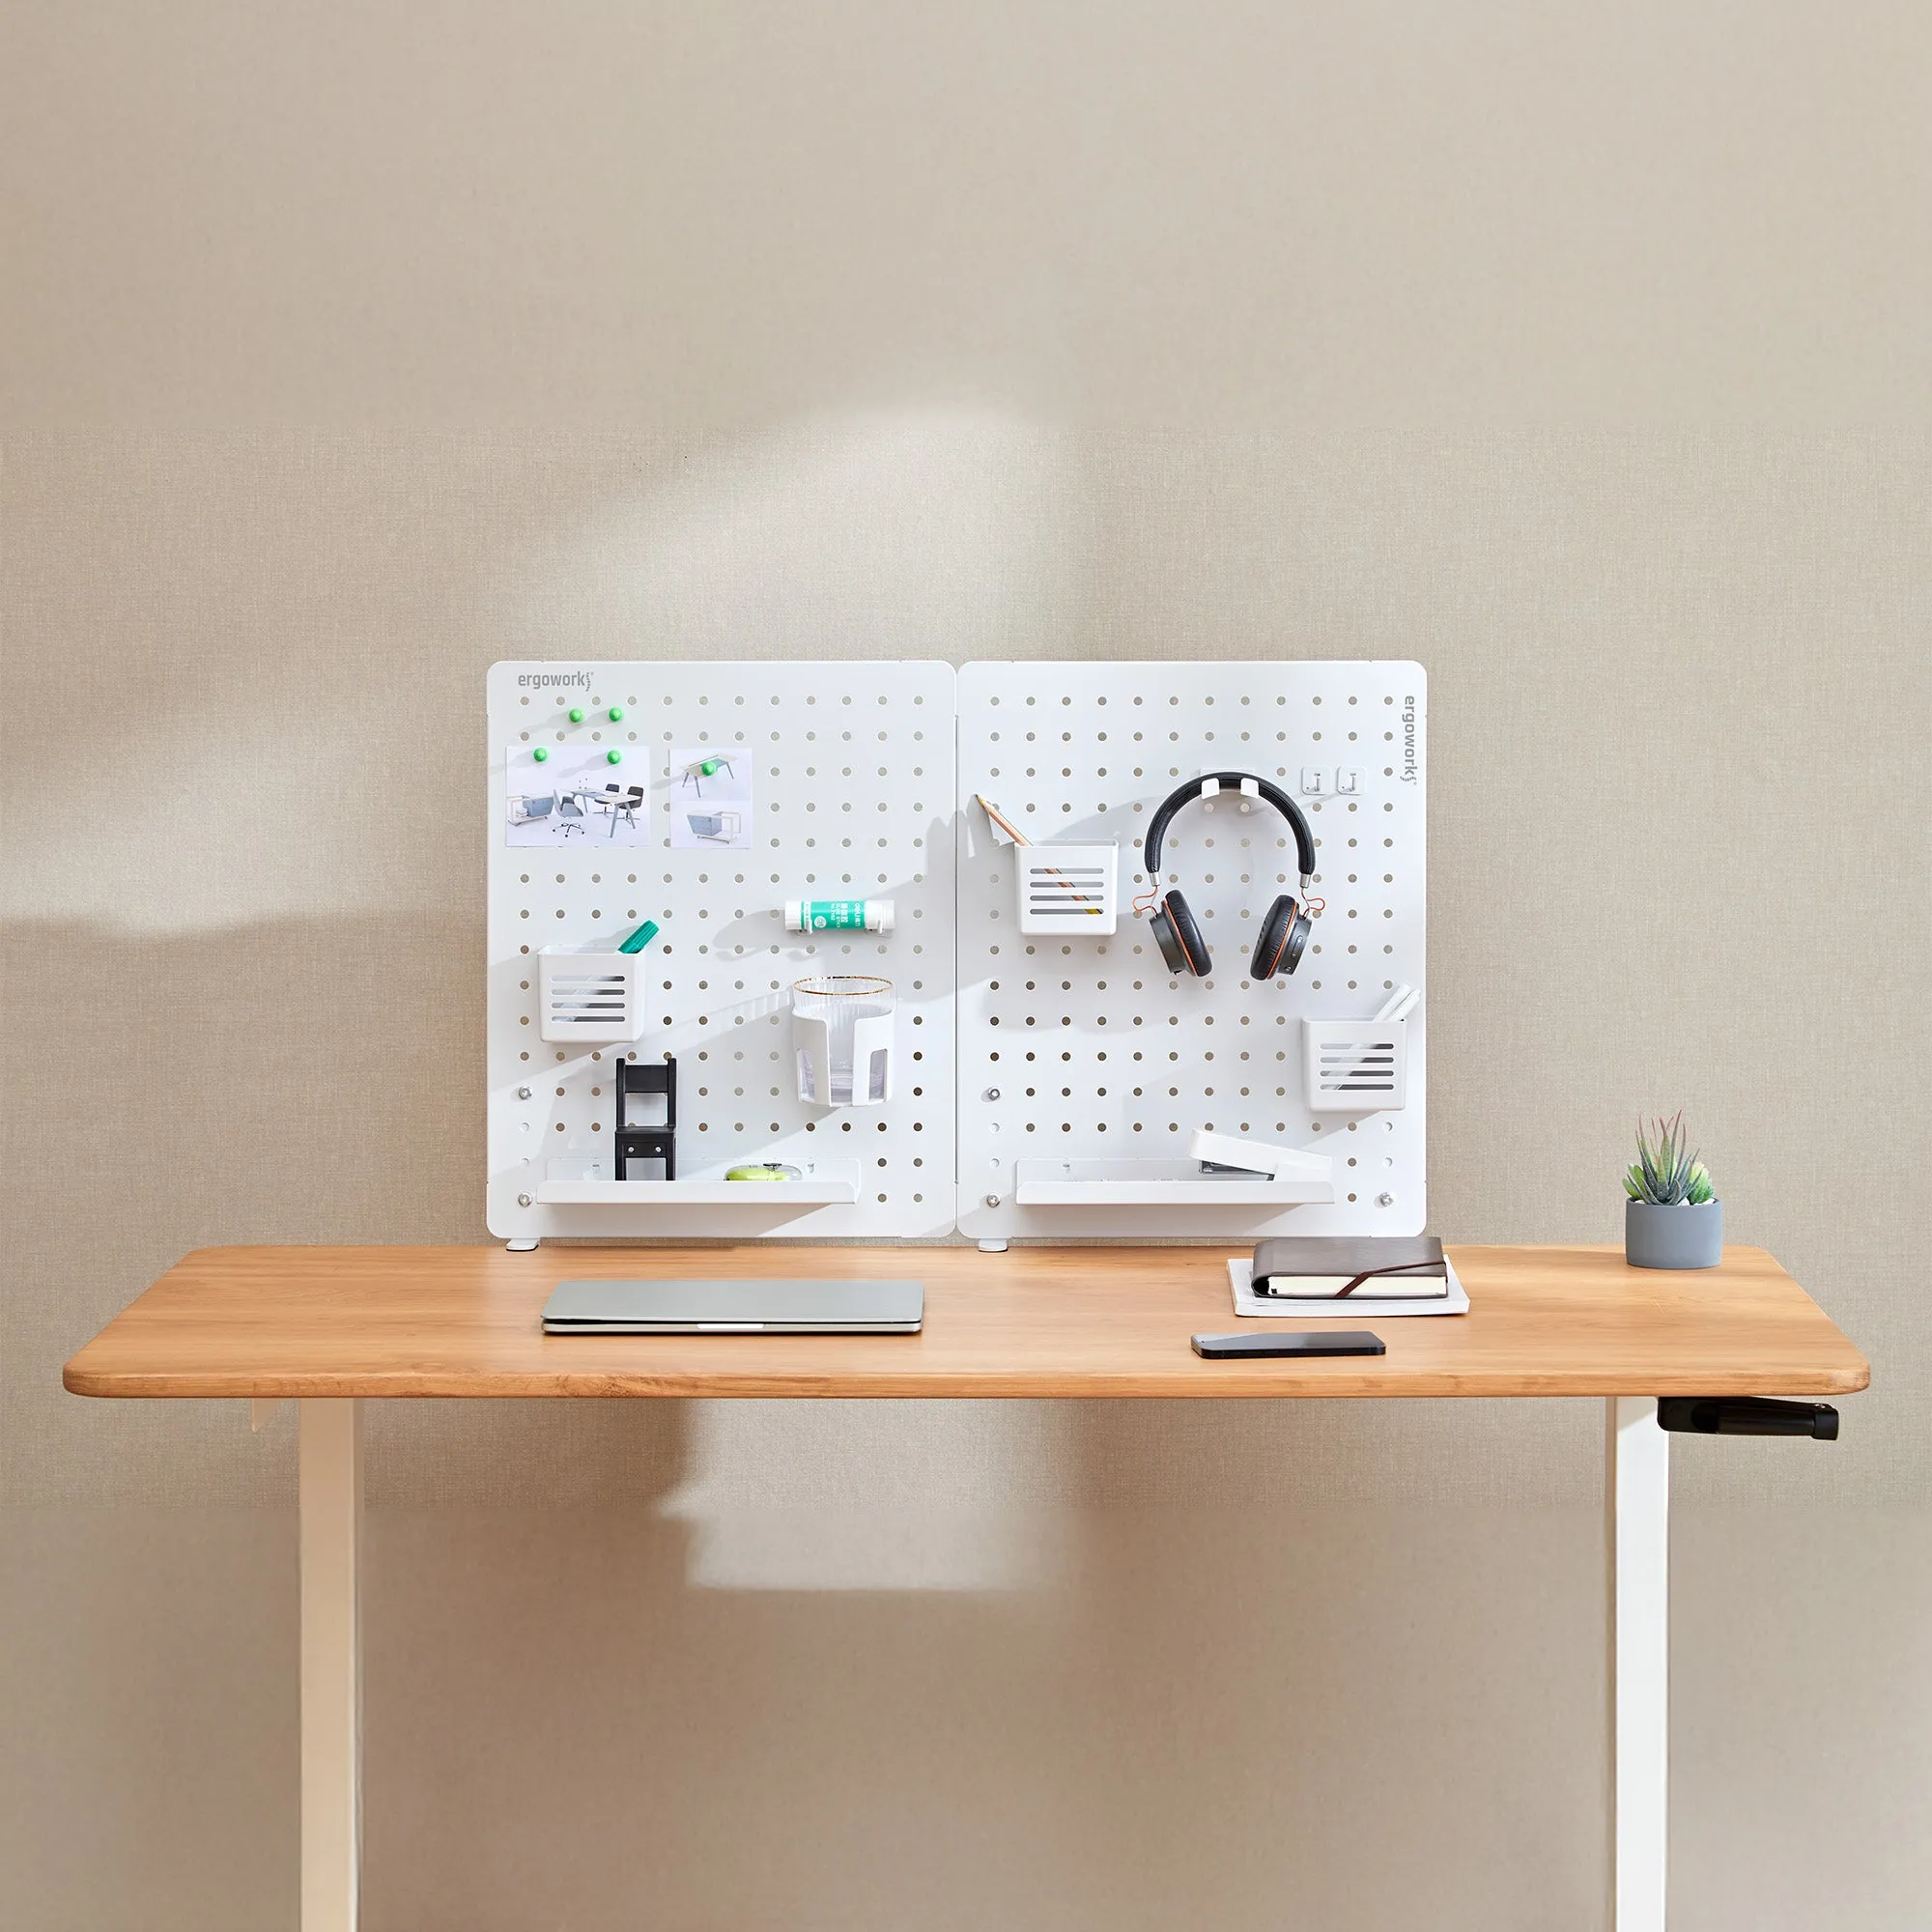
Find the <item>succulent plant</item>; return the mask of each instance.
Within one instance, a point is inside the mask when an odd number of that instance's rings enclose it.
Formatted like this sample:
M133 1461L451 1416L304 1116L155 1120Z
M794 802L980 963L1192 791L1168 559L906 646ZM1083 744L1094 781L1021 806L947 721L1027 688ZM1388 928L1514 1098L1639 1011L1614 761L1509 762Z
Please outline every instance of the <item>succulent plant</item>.
M1637 1158L1629 1167L1623 1181L1630 1199L1656 1205L1706 1205L1716 1198L1711 1177L1697 1154L1690 1150L1681 1108L1668 1122L1659 1116L1648 1133L1640 1121L1636 1133Z

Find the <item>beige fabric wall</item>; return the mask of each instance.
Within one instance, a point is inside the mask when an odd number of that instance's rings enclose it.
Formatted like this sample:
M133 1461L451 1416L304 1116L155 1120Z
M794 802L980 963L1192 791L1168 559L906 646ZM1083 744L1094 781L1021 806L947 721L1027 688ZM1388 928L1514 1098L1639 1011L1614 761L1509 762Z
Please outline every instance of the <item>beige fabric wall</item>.
M1677 1456L1674 1925L1910 1927L1932 1899L1932 1604L1925 804L1932 466L1918 106L1932 33L1907 10L1265 10L519 9L66 8L14 15L0 78L10 186L0 483L7 1186L0 1325L0 1918L37 1929L295 1925L293 1447L287 1417L252 1437L238 1406L82 1404L59 1392L60 1360L184 1249L216 1240L480 1239L481 671L499 656L1417 656L1432 669L1432 1190L1449 1238L1612 1238L1623 1141L1639 1107L1690 1107L1742 1238L1772 1246L1875 1360L1838 1446L1685 1443ZM371 1418L369 1927L1321 1927L1327 1932L1603 1923L1599 1418L1592 1405L697 1406L386 1406Z

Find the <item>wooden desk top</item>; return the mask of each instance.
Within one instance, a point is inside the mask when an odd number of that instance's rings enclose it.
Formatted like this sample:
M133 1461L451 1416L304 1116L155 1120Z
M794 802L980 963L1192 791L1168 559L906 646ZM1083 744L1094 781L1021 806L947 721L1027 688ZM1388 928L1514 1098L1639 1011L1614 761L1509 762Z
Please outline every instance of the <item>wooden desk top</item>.
M498 1247L226 1247L189 1254L67 1364L67 1389L96 1397L449 1397L1190 1398L1843 1394L1867 1386L1867 1363L1765 1251L1730 1247L1718 1270L1671 1273L1629 1269L1616 1247L1461 1247L1450 1250L1473 1303L1467 1317L1361 1321L1387 1343L1382 1358L1205 1362L1190 1351L1190 1334L1294 1326L1235 1318L1222 1248L857 1248L711 1246L640 1248L553 1247L517 1255ZM544 1336L539 1312L555 1283L567 1277L639 1276L917 1276L926 1283L925 1331L916 1336Z

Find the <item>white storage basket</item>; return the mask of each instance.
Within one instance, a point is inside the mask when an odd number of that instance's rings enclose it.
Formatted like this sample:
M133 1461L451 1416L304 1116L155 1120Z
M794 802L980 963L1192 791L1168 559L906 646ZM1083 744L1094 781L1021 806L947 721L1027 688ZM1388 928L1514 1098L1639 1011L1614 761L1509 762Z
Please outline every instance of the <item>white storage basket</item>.
M641 974L642 955L609 951L574 952L559 950L539 954L540 1034L544 1041L564 1044L575 1042L593 1044L635 1041L643 1031Z
M1014 847L1020 930L1032 934L1096 937L1113 936L1118 924L1118 845L1043 844Z
M1406 1106L1407 1019L1390 1021L1303 1019L1305 1100L1310 1111L1360 1113L1398 1111Z

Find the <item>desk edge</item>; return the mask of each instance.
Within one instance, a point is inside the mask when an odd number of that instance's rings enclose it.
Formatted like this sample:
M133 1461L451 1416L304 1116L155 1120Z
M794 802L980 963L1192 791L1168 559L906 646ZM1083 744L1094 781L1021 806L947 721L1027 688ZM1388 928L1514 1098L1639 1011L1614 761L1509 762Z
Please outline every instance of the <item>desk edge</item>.
M1856 1394L1869 1387L1869 1365L1859 1363L1795 1376L1750 1371L1705 1377L1675 1373L1620 1378L1596 1373L1510 1375L1494 1372L1355 1372L1289 1364L1276 1374L1260 1368L1129 1372L1082 1376L976 1372L908 1374L891 1369L834 1375L762 1375L753 1372L644 1374L577 1373L449 1375L440 1373L270 1375L92 1372L69 1366L62 1380L69 1393L88 1399L201 1400L339 1398L451 1400L507 1398L904 1400L1529 1399L1742 1395L1826 1397Z

